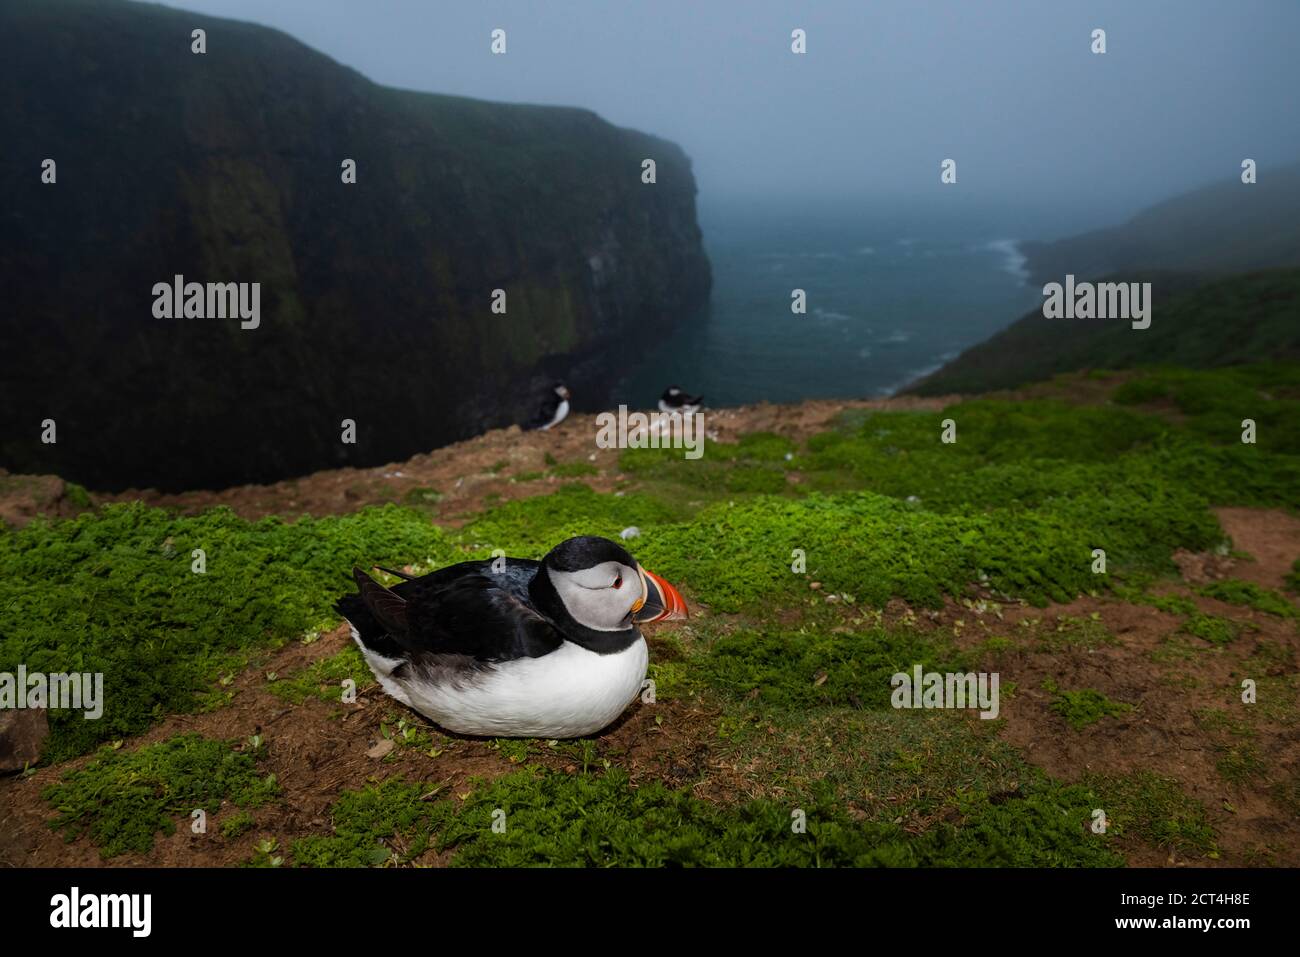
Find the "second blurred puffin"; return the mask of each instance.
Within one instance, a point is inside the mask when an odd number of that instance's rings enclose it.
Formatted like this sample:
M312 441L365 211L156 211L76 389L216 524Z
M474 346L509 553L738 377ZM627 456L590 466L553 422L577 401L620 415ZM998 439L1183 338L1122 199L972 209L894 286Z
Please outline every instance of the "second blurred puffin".
M703 396L690 396L678 387L674 385L666 389L660 398L658 405L660 411L666 413L676 412L685 414L697 412L702 404Z
M570 392L563 382L557 381L541 400L535 414L522 426L526 430L549 430L564 420L568 415L570 408Z

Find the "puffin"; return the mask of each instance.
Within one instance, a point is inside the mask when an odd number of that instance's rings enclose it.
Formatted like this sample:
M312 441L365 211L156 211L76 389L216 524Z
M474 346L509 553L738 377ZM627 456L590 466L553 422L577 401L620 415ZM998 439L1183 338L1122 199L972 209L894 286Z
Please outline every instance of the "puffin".
M541 400L534 416L524 424L524 429L546 431L557 425L567 417L570 409L570 392L564 383L557 381Z
M703 396L689 396L678 387L674 385L666 389L659 400L658 407L661 412L668 413L676 412L686 414L697 412L702 404Z
M404 580L388 588L357 567L351 573L359 591L342 596L334 608L350 625L352 636L384 692L448 730L465 736L575 738L597 733L616 719L643 688L649 653L640 625L688 617L687 605L675 587L640 565L621 545L597 536L579 536L558 544L539 561L505 558L458 563L419 577L380 568Z

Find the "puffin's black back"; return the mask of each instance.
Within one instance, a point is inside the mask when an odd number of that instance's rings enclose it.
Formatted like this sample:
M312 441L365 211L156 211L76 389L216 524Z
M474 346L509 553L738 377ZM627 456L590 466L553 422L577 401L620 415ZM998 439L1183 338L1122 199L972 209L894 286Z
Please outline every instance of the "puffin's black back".
M530 605L528 585L541 567L537 562L508 559L500 573L493 572L490 561L464 562L399 584L388 590L405 602L406 631L391 630L382 623L375 609L360 592L342 596L334 608L354 626L365 647L388 658L417 659L424 655L460 654L482 661L503 661L526 657L538 657L558 648L564 637Z
M679 408L685 405L690 405L695 406L701 404L703 399L703 395L695 396L691 396L679 389L674 395L673 390L676 386L670 386L661 396L661 401L670 406L670 407Z

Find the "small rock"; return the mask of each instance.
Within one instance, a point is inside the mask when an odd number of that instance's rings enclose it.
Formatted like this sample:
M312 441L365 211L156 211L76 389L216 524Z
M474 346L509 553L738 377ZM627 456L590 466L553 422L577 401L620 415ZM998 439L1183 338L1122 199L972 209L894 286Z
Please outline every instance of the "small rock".
M26 765L36 763L39 759L43 745L49 734L49 729L46 710L42 708L15 708L0 711L0 772L22 771Z
M381 759L393 750L395 746L395 742L391 739L383 739L366 752L367 756L374 759Z
M815 590L820 590L822 587L822 583L818 581L814 581L809 584L810 589Z

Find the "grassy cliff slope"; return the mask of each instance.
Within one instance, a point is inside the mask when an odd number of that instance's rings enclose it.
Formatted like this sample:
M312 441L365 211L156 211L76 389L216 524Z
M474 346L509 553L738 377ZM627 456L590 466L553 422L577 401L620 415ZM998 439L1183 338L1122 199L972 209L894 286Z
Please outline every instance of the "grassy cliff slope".
M1176 278L1154 277L1155 295L1150 329L1136 330L1122 319L1047 319L1036 309L987 341L972 348L906 391L922 395L981 392L1015 387L1066 372L1087 369L1124 369L1142 365L1167 364L1200 369L1248 362L1300 358L1300 269L1277 269L1219 280L1198 286ZM1110 278L1115 281L1151 281L1153 276L1124 275Z

